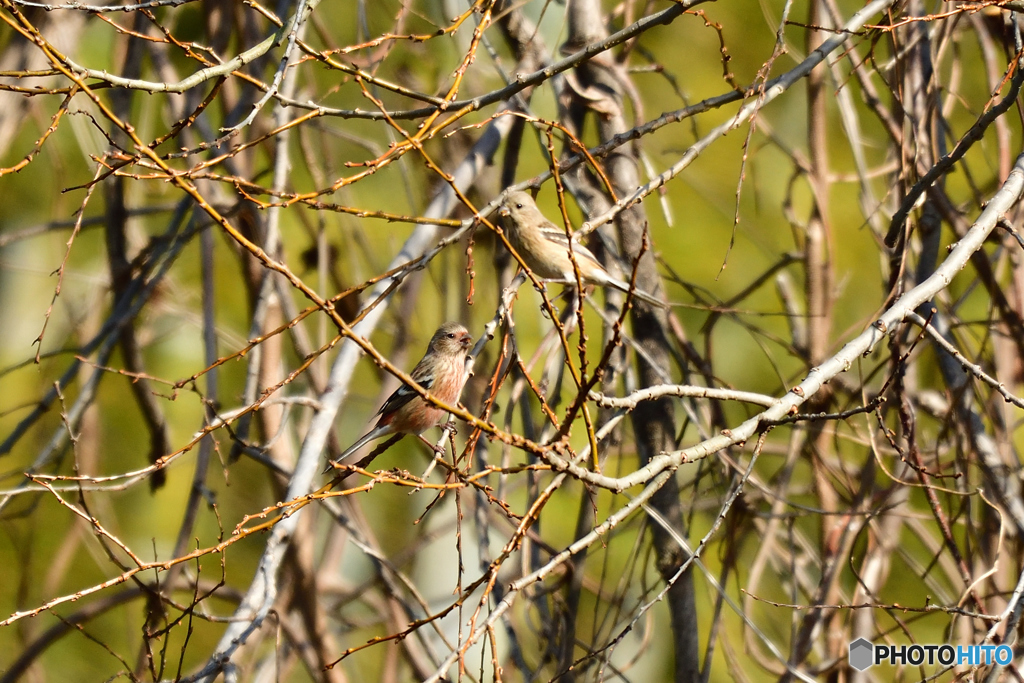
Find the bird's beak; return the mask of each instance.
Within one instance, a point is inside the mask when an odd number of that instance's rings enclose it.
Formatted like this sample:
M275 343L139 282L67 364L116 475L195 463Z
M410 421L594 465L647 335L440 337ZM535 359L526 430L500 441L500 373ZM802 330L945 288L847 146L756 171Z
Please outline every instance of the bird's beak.
M472 342L472 338L469 334L461 338L460 343L463 348L468 348Z
M499 209L498 212L501 217L507 217L511 214L509 210L506 206L502 205Z

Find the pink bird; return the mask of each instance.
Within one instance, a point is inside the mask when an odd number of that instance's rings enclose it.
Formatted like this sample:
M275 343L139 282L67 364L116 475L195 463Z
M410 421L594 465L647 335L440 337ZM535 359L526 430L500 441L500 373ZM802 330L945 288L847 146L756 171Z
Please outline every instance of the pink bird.
M457 404L467 377L465 363L472 338L464 326L456 322L445 322L434 334L429 342L427 352L410 373L411 378L440 402L453 406ZM343 452L335 462L342 463L367 443L391 434L409 434L420 435L432 427L438 425L446 418L447 412L423 399L412 387L403 384L385 402L378 412L380 416L375 427Z

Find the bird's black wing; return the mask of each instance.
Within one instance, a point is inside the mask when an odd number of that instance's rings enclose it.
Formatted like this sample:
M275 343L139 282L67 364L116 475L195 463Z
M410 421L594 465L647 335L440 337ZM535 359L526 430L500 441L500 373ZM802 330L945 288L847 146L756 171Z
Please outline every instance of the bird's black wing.
M395 411L402 407L418 395L416 391L410 386L403 383L398 389L393 392L378 411L378 415ZM415 370L412 377L421 387L429 391L434 381L434 377L430 375L422 377L417 377Z

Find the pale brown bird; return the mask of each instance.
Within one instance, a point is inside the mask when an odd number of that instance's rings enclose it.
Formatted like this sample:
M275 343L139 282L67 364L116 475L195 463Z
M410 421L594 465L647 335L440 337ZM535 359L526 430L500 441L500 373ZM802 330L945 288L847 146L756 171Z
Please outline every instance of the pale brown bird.
M499 213L504 219L503 223L510 243L532 272L540 278L573 283L576 278L569 250L569 240L564 230L560 229L545 217L529 194L522 191L508 193L500 206ZM668 307L665 302L644 291L637 289L631 290L629 284L616 279L607 272L590 250L574 241L571 249L584 284L609 286L634 296L648 303L663 308Z

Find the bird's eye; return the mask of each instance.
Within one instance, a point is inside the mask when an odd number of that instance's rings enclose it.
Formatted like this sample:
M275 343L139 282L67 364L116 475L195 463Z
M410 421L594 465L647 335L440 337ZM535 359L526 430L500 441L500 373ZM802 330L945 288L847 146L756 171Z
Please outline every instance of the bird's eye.
M448 333L447 336L449 339L453 339L455 338L455 334L453 333Z
M523 204L519 203L517 203L516 206L517 209L521 209L523 208Z

